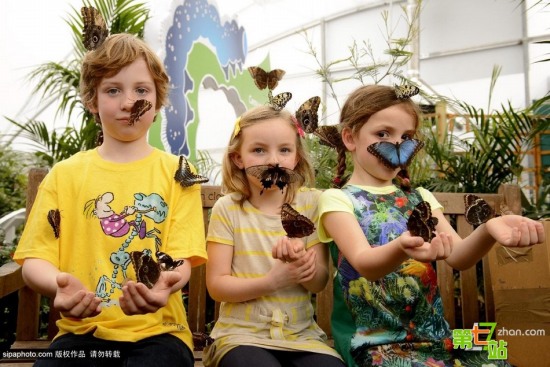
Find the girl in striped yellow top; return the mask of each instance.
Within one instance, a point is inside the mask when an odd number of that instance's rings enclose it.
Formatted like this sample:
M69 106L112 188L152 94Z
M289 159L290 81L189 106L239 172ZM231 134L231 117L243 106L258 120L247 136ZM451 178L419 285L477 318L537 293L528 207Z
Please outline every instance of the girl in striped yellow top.
M300 126L289 112L268 106L260 106L248 111L239 118L225 154L223 164L223 197L219 199L212 210L207 239L208 262L207 267L207 285L210 295L221 304L219 316L211 335L216 341L207 348L203 359L206 366L345 366L337 352L326 344L326 336L313 319L314 312L310 299L311 293L323 290L328 279L328 252L326 246L321 245L315 231L311 235L301 238L288 238L281 224L281 207L285 202L313 221L317 221L317 203L320 192L302 186L313 181L313 173L300 137L302 133ZM277 167L273 177L259 176L248 168L257 166Z

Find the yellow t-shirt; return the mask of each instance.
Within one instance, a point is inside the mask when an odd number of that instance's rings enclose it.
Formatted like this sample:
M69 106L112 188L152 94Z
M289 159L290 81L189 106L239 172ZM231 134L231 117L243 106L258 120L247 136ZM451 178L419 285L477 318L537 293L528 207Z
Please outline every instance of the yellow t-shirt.
M62 318L58 323L59 331L58 336L68 333L81 334L92 332L98 338L117 341L136 341L160 334L169 333L181 339L192 349L192 337L183 305L181 291L171 294L167 305L154 313L128 316L123 313L118 303L123 282L126 278L137 279L130 258L130 252L135 251L149 251L155 260L156 246L174 259L185 258L195 267L206 261L203 215L199 184L184 189L173 179L178 166L178 157L156 149L146 158L130 163L120 164L103 160L95 149L79 153L55 165L41 184L14 258L21 265L26 258L40 258L48 261L62 271L74 275L90 290L103 300L101 313L94 317L79 319ZM59 237L57 239L48 220L48 211L58 209L60 213Z

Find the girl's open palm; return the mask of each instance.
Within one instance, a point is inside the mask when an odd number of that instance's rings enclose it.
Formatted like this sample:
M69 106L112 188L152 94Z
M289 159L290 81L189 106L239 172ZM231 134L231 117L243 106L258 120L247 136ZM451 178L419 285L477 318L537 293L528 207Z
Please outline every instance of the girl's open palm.
M489 220L486 224L487 231L495 240L504 246L513 247L520 247L531 246L545 241L544 227L540 222L517 215L505 215Z
M423 237L411 236L409 232L407 231L400 236L400 245L402 250L411 258L421 262L428 262L445 259L451 254L453 242L452 237L444 233L440 233L429 242L424 242Z

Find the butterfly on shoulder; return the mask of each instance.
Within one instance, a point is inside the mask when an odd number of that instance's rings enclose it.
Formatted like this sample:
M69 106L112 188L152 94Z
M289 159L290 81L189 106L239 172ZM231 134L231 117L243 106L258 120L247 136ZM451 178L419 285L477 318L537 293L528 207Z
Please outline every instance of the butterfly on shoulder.
M495 210L482 198L476 195L472 194L464 194L465 212L465 218L468 223L474 226L478 226L486 222L492 218L496 216Z
M152 104L149 100L141 99L136 101L135 102L130 112L130 117L128 121L128 125L132 126L148 111L152 108Z
M61 218L59 209L53 209L48 211L47 218L48 221L53 230L54 235L56 239L59 238L60 232L60 224Z
M185 164L183 164L184 157L180 155L179 160L179 164L174 177L175 181L179 183L183 187L189 187L195 184L204 183L208 182L209 178L193 173L190 168L189 162L185 158Z
M173 258L169 255L163 252L157 250L156 255L160 269L163 271L170 271L180 266L184 263L184 259L177 260L173 260Z
M319 138L320 144L330 147L334 149L341 149L345 148L341 135L336 126L332 125L323 125L325 126L320 126L316 128L313 134Z
M302 104L296 112L295 115L303 130L307 133L313 133L317 129L318 125L318 111L320 104L321 98L316 96L310 98Z
M400 168L405 169L410 163L416 154L424 145L424 143L416 139L403 140L401 143L392 143L385 141L375 143L368 146L367 150L381 161L386 167L393 169Z
M257 87L261 90L267 88L272 91L277 86L279 81L282 79L286 72L280 69L275 69L268 72L260 67L256 66L252 66L248 68L248 69Z
M284 203L281 210L281 219L282 225L287 234L288 238L300 238L308 236L314 232L315 228L314 223L310 219L305 216L301 214L296 210L288 203Z
M404 84L406 85L395 85L394 88L396 96L399 99L406 99L418 94L420 90L417 86L409 84Z
M436 235L436 228L435 228L438 223L438 219L432 216L431 207L429 203L425 201L421 201L413 210L409 218L407 223L407 227L412 236L418 236L423 238L425 242L430 242Z
M168 271L173 270L184 263L184 260L179 260L175 261L168 254L158 251L156 253L158 264L152 256L151 251L146 249L142 251L134 251L130 252L130 259L136 275L137 281L146 285L150 289L154 286L160 277L161 271Z
M108 36L108 30L106 26L105 20L97 9L93 7L82 7L81 12L83 19L83 43L86 49L90 51L97 49L105 40Z
M268 93L269 105L274 109L278 111L282 110L290 100L292 97L292 93L288 92L284 92L273 96L271 90Z
M282 167L278 164L274 165L262 165L252 166L245 169L246 173L260 180L263 187L259 195L263 194L264 190L270 188L274 185L278 187L282 191L288 184L296 182L302 178L302 176L293 170L288 168Z

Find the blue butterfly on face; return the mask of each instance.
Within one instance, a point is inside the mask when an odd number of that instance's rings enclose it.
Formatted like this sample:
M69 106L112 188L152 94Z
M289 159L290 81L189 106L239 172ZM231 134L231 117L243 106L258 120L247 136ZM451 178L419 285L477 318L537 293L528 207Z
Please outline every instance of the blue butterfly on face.
M409 139L399 143L391 143L386 141L374 143L367 148L368 151L375 156L387 167L393 169L400 168L405 169L410 163L418 151L424 146L424 142L414 139Z

